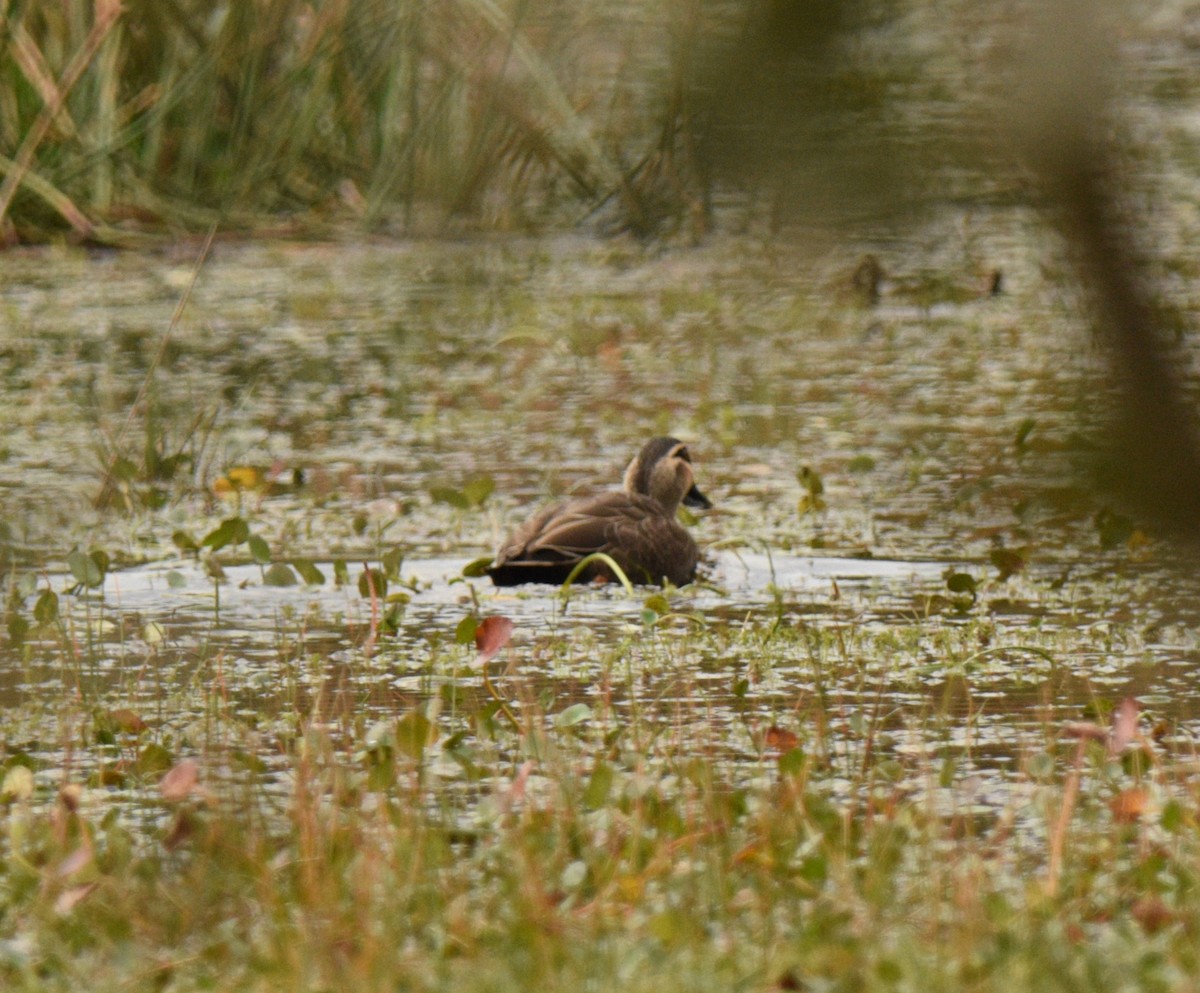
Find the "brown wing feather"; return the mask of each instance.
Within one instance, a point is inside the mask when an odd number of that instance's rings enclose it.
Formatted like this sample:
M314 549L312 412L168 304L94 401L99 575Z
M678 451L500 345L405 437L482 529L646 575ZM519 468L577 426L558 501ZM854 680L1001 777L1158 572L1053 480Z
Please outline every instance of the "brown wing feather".
M683 585L693 578L698 552L694 542L682 526L664 515L661 506L649 497L614 492L552 506L521 525L498 552L494 569L537 563L561 563L569 567L588 555L597 552L609 554L634 582L661 582L664 577L677 585ZM595 574L607 575L611 571L597 565Z

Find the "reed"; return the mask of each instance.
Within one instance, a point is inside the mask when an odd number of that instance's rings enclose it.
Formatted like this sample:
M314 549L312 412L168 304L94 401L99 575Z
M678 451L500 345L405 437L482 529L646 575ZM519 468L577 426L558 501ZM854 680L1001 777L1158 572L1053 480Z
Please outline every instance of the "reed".
M646 214L648 186L665 190L663 142L673 143L683 67L674 65L660 94L644 53L647 32L693 31L699 3L629 5L624 17L529 0L452 0L446 3L268 0L252 3L217 3L212 0L64 0L57 4L8 2L0 12L0 215L7 240L37 240L64 229L78 239L120 242L145 231L262 228L315 232L350 221L384 231L453 223L511 228L539 224L612 200L632 216ZM668 59L687 59L688 46L675 44Z

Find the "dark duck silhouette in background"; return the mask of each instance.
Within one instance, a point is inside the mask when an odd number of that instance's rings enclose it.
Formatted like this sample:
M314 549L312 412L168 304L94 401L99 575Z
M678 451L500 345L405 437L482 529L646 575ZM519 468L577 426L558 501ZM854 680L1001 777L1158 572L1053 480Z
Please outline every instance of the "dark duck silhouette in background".
M487 572L498 587L538 582L562 584L584 557L599 552L612 558L632 582L681 586L693 580L700 553L690 533L675 519L679 505L707 509L713 505L696 486L688 446L673 437L657 437L646 443L624 472L623 490L569 500L544 509L517 528L501 546ZM575 581L616 580L611 569L599 559L584 568Z

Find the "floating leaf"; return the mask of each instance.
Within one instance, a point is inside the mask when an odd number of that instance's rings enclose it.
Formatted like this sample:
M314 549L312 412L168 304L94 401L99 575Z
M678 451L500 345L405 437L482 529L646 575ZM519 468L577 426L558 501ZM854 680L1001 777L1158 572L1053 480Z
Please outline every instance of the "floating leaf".
M334 581L337 586L343 586L349 584L349 571L346 562L342 559L336 559L333 561Z
M671 609L670 603L666 596L660 593L655 593L647 597L643 604L644 610L653 612L658 617L664 616L670 613Z
M95 558L76 549L69 553L67 557L67 563L72 575L81 587L91 589L101 586L104 580L105 570Z
M200 546L196 539L188 532L180 529L173 532L171 539L174 544L182 551L192 553L200 551Z
M208 547L215 551L232 544L236 545L249 540L250 532L247 522L240 517L233 517L225 520L216 528L204 537L201 543L203 547Z
M386 576L380 570L368 567L359 576L357 586L361 597L368 600L374 598L382 599L386 597L388 584Z
M1005 581L1013 575L1023 570L1026 565L1024 556L1018 551L1001 547L991 550L989 557L990 562L999 570L999 581Z
M480 622L475 632L475 642L478 653L475 664L485 664L507 645L511 638L514 627L512 620L502 616L492 616L484 619Z
M462 576L469 578L480 578L487 575L487 570L492 564L494 560L492 556L485 556L473 560L465 565L462 570Z
M400 718L396 723L395 736L397 748L413 759L420 759L429 743L433 740L433 725L423 713L414 710Z
M810 497L815 499L821 497L825 491L821 475L805 464L797 472L797 479Z
M34 605L33 611L35 620L40 625L53 624L59 617L58 603L58 596L51 590L47 589L40 594Z
M870 455L863 454L855 456L851 459L847 466L847 470L853 474L860 474L868 472L876 468L876 460Z
M301 558L291 559L291 564L305 584L314 586L323 585L326 579L324 573L310 560Z
M456 627L455 632L455 640L456 644L464 645L472 643L475 637L479 622L475 615L469 614L462 618Z
M489 476L480 476L469 481L464 485L462 493L470 506L476 508L481 507L495 490L495 481Z
M554 724L557 728L564 729L572 727L584 722L591 718L592 710L590 706L582 702L571 705L555 716Z
M465 510L470 508L470 503L465 493L454 488L442 486L436 486L429 489L429 493L434 502L449 505L458 509Z
M8 619L6 627L10 640L14 643L18 643L22 642L28 633L30 628L29 622L24 618L16 614L11 614Z
M138 773L144 776L156 774L170 769L174 764L174 757L170 751L162 745L152 742L143 747L137 756L136 765Z
M391 580L399 581L400 577L400 572L404 557L403 552L399 547L394 547L381 555L381 567L384 574Z
M778 755L777 764L781 775L795 776L803 773L806 763L806 755L801 747L794 747Z
M273 563L265 572L263 580L265 585L275 587L288 587L297 585L299 580L291 568L286 563Z
M946 588L951 592L959 594L967 594L974 596L977 588L977 584L975 580L970 574L962 572L954 572L946 578Z
M597 761L594 767L583 795L583 802L589 808L594 810L602 808L607 802L614 779L613 769L605 761Z
M264 539L257 535L250 535L247 540L247 546L253 560L260 565L265 565L271 561L271 553L269 545Z
M177 802L184 799L193 792L198 782L199 774L199 765L192 759L184 759L169 769L159 782L159 789L165 800L169 802Z
M141 637L148 645L155 646L162 644L166 639L166 631L164 627L157 622L149 622L142 626Z
M29 799L33 792L34 786L34 779L32 771L24 765L13 765L6 772L0 790L0 799L8 801L16 800L20 801Z
M168 587L172 589L180 589L185 588L187 584L187 580L183 573L176 570L170 570L167 574L167 579Z

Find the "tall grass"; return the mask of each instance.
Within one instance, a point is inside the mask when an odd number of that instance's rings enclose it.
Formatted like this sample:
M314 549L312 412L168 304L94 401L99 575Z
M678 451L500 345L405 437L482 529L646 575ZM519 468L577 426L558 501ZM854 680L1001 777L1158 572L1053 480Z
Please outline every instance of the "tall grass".
M677 59L690 57L687 45L655 46L652 37L694 33L699 0L670 5L631 4L611 13L535 0L450 0L444 3L275 0L245 3L183 0L64 0L5 4L0 42L0 210L8 238L34 239L64 227L83 239L119 240L123 233L148 228L250 227L286 223L318 231L322 224L355 219L369 226L412 226L464 217L472 224L519 226L543 221L567 205L577 211L612 198L646 223L645 163L667 161L681 111L677 82L657 91L645 62L660 46ZM685 67L676 64L668 75L677 81Z
M1116 763L1101 741L1046 741L1047 757L1061 750L1067 770L1029 758L1024 786L1001 811L973 809L968 788L938 786L938 770L888 756L843 762L819 704L797 715L796 732L777 729L765 736L757 775L731 769L718 742L698 740L685 706L677 729L598 707L587 722L552 720L526 700L520 733L479 713L410 712L385 728L336 731L298 716L283 757L266 754L267 727L251 732L215 704L208 743L197 740L199 774L182 764L153 787L162 766L130 760L120 783L148 787L157 818L112 808L99 782L86 792L69 775L54 801L22 789L10 761L0 811L9 856L0 866L0 980L5 990L423 990L570 989L689 990L1069 990L1094 987L1184 990L1195 972L1197 795L1186 771ZM1090 799L1073 792L1085 773ZM82 714L78 727L100 728Z

